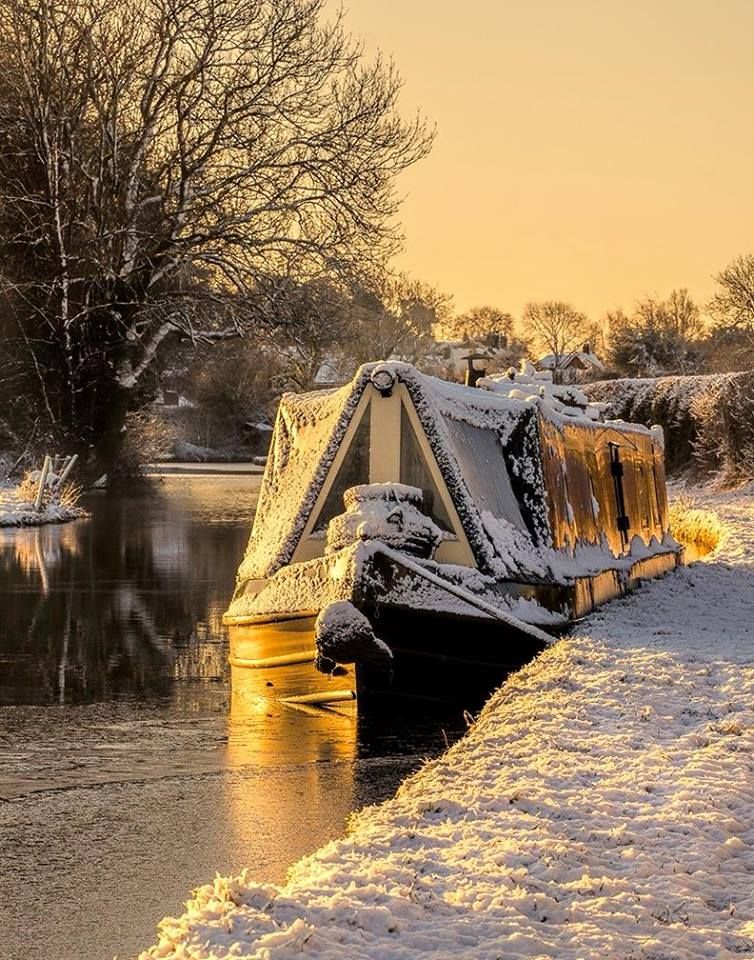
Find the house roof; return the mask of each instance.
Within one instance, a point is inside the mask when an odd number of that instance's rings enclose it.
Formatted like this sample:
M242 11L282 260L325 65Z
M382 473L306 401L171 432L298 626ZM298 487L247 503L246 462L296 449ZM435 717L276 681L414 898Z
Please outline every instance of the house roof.
M546 370L565 369L579 361L583 367L604 370L605 366L594 353L582 351L572 351L558 358L556 354L548 354L540 358L536 364L538 368Z
M353 371L353 365L349 365L347 361L339 361L333 358L325 358L319 366L314 377L314 383L318 386L324 387L340 385L350 376Z

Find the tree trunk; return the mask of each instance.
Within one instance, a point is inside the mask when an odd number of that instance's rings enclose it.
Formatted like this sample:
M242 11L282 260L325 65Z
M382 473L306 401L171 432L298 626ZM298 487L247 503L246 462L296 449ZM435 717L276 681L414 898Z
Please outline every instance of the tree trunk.
M126 418L129 408L131 392L115 386L107 403L100 400L100 410L94 426L94 435L96 439L94 445L93 471L96 475L95 479L107 473L109 480L128 471L129 467L123 460Z

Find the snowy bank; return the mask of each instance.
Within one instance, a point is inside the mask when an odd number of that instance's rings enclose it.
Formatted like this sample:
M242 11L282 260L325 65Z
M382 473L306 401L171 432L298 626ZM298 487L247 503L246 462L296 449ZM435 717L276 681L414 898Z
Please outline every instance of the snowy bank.
M22 498L14 488L0 490L0 527L31 526L53 523L63 523L86 516L86 511L79 507L52 502L45 504L39 512L35 511L33 503Z
M343 960L413 960L420 956L478 959L496 958L728 958L754 954L754 489L706 498L719 515L726 534L711 560L677 571L600 611L509 681L493 697L464 739L405 783L393 800L355 816L350 834L297 864L283 887L256 884L251 873L200 887L181 918L162 921L159 943L143 957L284 959L303 956Z

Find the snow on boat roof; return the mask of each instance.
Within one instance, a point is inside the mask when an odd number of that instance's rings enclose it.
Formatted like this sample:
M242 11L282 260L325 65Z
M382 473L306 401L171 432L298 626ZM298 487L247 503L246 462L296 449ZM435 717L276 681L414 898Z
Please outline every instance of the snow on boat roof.
M463 475L446 419L484 430L494 431L504 447L515 428L538 413L557 425L574 424L593 429L612 426L649 433L646 427L602 420L603 404L590 404L584 394L574 387L558 387L531 369L483 379L476 389L422 374L412 366L399 360L364 364L350 383L342 387L299 394L286 393L281 399L251 537L238 576L239 582L268 577L290 561L366 386L377 371L387 371L407 389L480 567L499 576L523 574L544 577L549 573L529 534L504 518L490 516L471 495L468 478ZM530 464L535 473L539 466Z
M361 368L352 382L340 388L323 390L300 394L285 393L281 398L249 545L238 575L239 580L267 577L289 562L345 433L368 379Z
M553 383L551 371L537 371L530 362L523 361L520 370L511 367L506 373L487 376L479 380L477 387L505 397L537 405L542 415L552 422L562 425L568 422L576 422L581 426L610 425L625 431L650 433L645 425L617 420L605 420L604 413L610 407L608 403L590 401L586 394L575 385L561 385Z

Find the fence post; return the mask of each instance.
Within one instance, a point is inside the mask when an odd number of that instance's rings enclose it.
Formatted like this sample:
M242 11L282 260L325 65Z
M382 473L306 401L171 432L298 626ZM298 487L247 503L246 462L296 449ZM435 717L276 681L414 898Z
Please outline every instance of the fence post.
M59 492L68 478L78 458L78 454L74 454L66 463L58 480L57 489Z
M43 464L40 476L38 489L34 506L35 512L39 512L41 508L45 486L50 467L51 461L49 455L46 455Z

